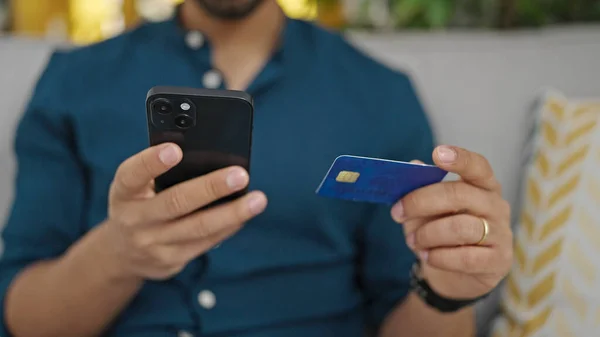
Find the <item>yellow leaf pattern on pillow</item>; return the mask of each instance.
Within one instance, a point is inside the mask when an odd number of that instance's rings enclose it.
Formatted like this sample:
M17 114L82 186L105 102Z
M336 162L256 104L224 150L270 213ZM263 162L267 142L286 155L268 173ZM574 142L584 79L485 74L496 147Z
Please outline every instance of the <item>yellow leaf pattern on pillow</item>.
M502 314L496 321L492 333L492 337L583 337L600 336L600 257L600 204L600 103L584 103L572 101L559 94L549 94L540 110L535 153L527 169L523 186L524 198L515 239L515 263L505 283L501 302Z

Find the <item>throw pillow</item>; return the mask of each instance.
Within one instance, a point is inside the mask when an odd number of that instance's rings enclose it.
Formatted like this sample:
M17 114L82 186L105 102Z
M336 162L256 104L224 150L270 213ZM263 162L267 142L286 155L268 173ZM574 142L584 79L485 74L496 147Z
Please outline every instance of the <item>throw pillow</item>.
M504 284L501 302L502 312L492 328L492 337L585 337L600 335L600 98L595 101L570 99L556 90L545 94L538 112L534 138L534 154L529 160L523 185L522 205L515 235L515 263Z

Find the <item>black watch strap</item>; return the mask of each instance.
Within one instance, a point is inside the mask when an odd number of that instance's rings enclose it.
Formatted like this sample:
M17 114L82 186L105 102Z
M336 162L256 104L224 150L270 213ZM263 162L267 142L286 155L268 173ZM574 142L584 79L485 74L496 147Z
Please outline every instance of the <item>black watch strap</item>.
M451 299L443 297L438 294L429 286L428 282L419 275L421 267L419 262L416 262L411 270L411 289L416 294L429 306L441 312L446 313L456 312L461 309L472 305L486 298L489 294L484 295L474 299Z

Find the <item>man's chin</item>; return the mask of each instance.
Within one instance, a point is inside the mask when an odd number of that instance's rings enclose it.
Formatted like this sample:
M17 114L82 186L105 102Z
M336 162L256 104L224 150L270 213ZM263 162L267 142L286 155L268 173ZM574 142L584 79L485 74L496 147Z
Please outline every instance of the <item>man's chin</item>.
M246 17L256 10L264 0L194 0L210 15L217 18L227 20L238 20Z

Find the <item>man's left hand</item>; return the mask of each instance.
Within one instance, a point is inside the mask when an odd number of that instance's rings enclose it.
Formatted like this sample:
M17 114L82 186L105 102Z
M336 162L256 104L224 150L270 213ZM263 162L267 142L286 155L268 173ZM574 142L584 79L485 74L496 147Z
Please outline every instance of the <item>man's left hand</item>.
M476 298L493 290L506 275L511 267L513 248L512 233L510 225L510 205L502 198L500 185L495 177L489 162L481 155L457 147L447 146L440 146L432 153L435 164L441 168L460 176L462 180L443 182L425 187L410 193L392 208L392 215L395 221L403 224L408 246L415 252L422 263L422 274L434 291L444 297L458 299L469 299ZM487 226L488 231L486 236L485 230Z

